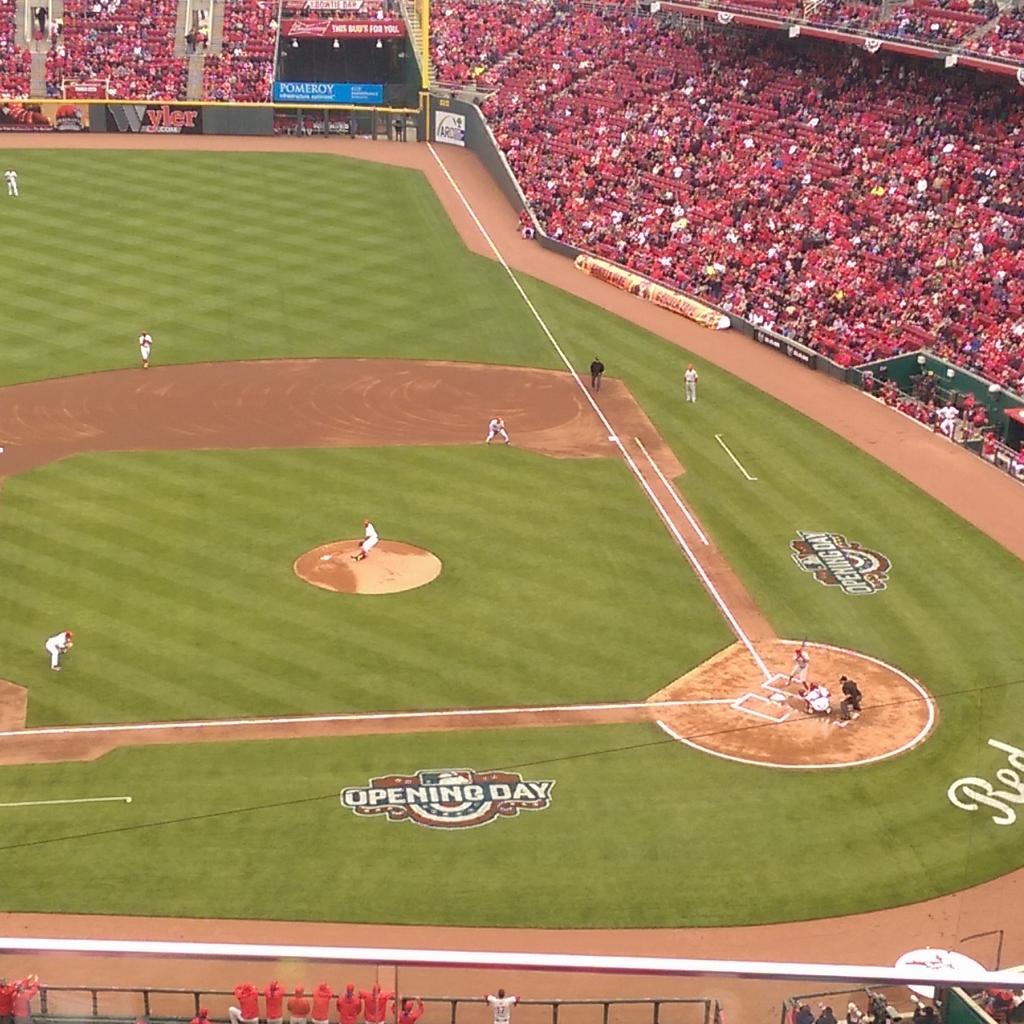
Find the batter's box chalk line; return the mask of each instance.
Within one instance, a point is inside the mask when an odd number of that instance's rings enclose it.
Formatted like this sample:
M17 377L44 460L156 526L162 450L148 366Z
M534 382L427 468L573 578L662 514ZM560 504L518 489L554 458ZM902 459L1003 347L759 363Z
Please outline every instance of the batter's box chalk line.
M780 673L776 673L760 685L764 688L774 693L783 695L789 697L790 691L784 686L789 677Z
M783 709L769 698L758 693L748 692L738 698L730 705L732 709L763 719L773 722L783 722L790 717L791 711ZM772 712L767 713L755 707L748 706L748 702L760 703Z

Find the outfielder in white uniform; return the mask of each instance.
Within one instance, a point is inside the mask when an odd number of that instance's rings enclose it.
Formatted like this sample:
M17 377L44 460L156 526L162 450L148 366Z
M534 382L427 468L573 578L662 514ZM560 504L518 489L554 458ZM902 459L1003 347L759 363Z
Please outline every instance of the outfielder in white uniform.
M358 552L350 557L354 560L362 560L366 558L371 550L379 543L379 537L372 523L368 519L363 522L364 528L364 539L360 544Z
M796 649L794 656L794 662L787 683L797 682L802 686L806 685L810 658L806 650L802 647Z
M506 445L510 444L509 436L506 430L504 420L501 418L495 417L490 420L488 426L488 434L485 443L490 444L494 437L499 436L503 439Z
M150 334L142 332L139 337L139 347L143 368L149 368L149 363L153 340Z
M4 178L7 185L7 192L8 196L15 197L19 197L18 179L17 172L12 169L9 169L4 172Z
M73 631L67 630L52 636L45 641L45 648L50 656L50 668L55 671L60 671L60 656L70 650L73 645Z
M685 386L685 398L686 402L697 402L697 383L699 376L693 365L689 364L684 376Z

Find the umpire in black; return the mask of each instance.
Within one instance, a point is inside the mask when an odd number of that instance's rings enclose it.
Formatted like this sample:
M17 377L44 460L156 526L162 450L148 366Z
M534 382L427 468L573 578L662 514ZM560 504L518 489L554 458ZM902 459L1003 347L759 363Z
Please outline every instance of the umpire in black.
M863 696L856 682L844 675L839 678L844 697L840 705L840 719L845 722L860 716Z
M596 356L590 365L591 383L592 390L599 391L601 384L601 379L605 371L605 366Z

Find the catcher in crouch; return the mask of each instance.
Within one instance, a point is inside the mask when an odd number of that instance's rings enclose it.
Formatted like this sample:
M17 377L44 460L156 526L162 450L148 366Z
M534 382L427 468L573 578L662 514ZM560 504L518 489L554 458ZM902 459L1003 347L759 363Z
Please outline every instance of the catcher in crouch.
M819 683L809 686L799 692L805 703L804 711L809 714L821 714L830 715L832 711L830 691L824 684Z

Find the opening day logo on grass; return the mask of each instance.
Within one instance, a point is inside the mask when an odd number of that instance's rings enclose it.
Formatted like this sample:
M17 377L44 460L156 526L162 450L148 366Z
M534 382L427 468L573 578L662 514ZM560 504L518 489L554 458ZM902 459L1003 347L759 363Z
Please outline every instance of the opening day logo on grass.
M413 775L392 775L371 779L367 787L352 787L341 790L341 804L361 816L384 815L391 821L410 821L428 828L457 829L481 826L501 817L516 817L521 810L543 810L549 806L554 780L524 780L520 774L511 772L442 769L420 771Z
M839 586L846 595L863 596L886 590L891 561L877 552L869 550L839 534L798 530L797 539L790 542L793 559L802 570L813 574L815 579L826 586Z

